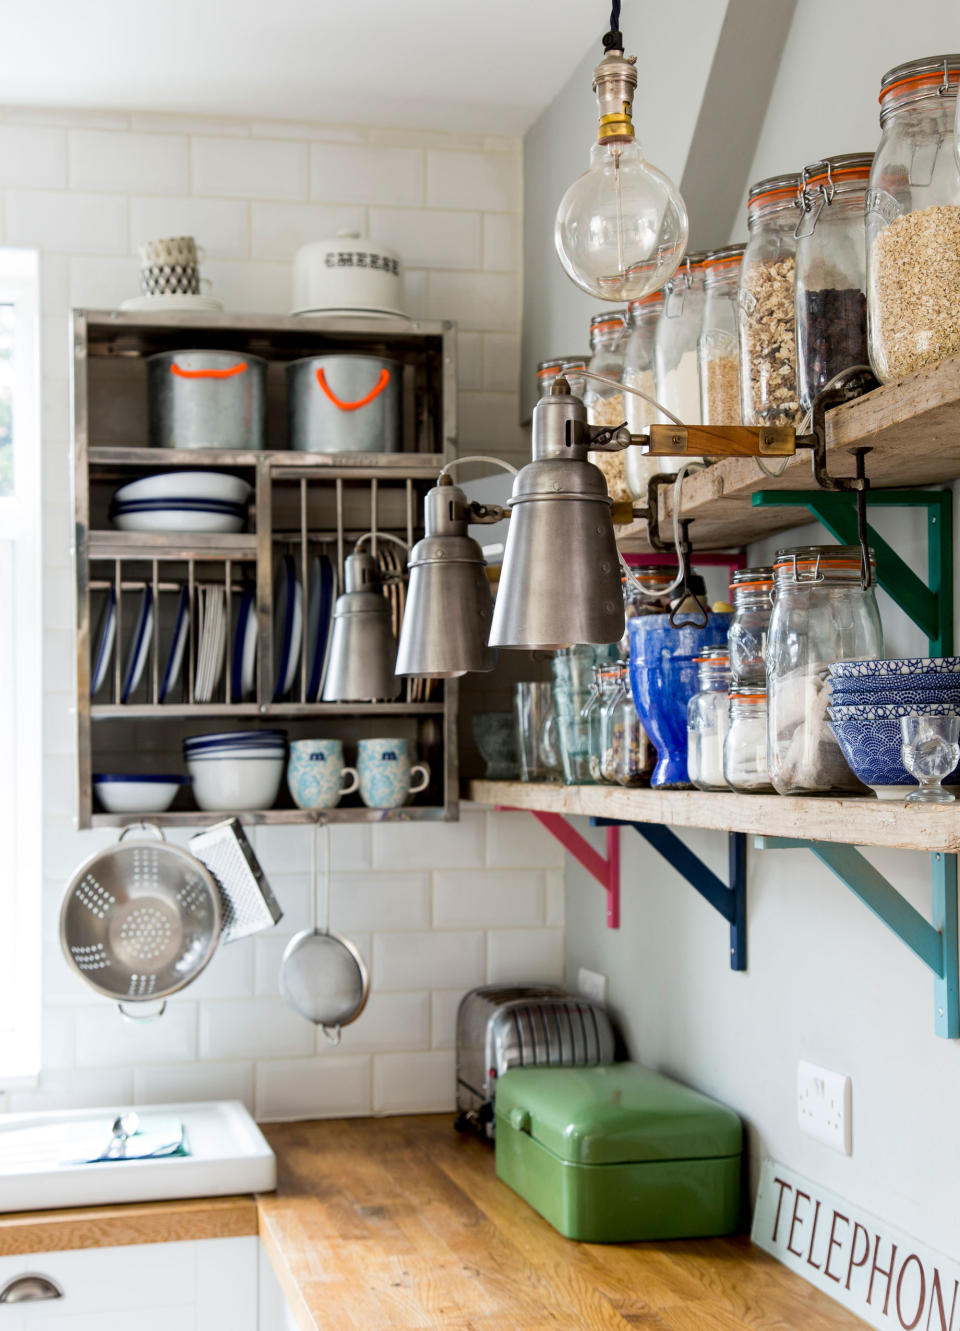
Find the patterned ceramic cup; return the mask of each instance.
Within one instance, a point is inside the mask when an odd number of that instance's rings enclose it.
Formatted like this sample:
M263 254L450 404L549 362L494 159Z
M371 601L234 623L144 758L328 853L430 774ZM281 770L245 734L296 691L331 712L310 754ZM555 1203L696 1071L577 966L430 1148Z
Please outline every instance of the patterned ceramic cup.
M198 264L202 253L196 245L194 238L189 236L165 238L150 241L140 246L141 269L140 274L141 292L146 295L200 294L201 284Z
M428 764L411 764L413 742L402 738L377 738L358 740L358 768L360 797L366 806L372 808L396 808L402 806L411 794L415 794L425 789L431 777ZM412 784L413 773L420 773L419 784Z
M359 778L356 769L344 765L343 745L339 739L295 740L289 744L289 759L287 769L287 784L294 802L300 809L322 809L336 807L341 797L356 790Z

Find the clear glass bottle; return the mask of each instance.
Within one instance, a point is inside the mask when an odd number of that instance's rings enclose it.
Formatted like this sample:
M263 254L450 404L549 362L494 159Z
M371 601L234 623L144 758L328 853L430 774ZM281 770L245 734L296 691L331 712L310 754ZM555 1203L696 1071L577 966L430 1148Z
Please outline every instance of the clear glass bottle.
M619 664L595 667L592 695L585 706L582 714L587 726L589 754L589 770L593 782L601 784L604 780L602 772L602 762L604 753L603 734L603 717L605 706L610 700L619 682Z
M775 597L767 641L766 664L768 726L768 765L772 784L780 794L862 791L863 787L849 769L829 725L829 667L833 661L880 658L883 653L883 635L875 593L875 577L868 590L861 586L861 554L859 546L808 546L780 550L775 559Z
M791 173L762 179L750 188L747 203L748 241L742 262L738 289L741 403L743 425L798 426L803 414L797 392L794 283L799 174Z
M772 566L758 566L734 571L730 586L733 603L733 616L728 633L728 644L731 674L734 687L739 688L745 685L765 687L765 652L773 601L774 574Z
M594 646L576 645L556 652L551 663L555 717L556 746L559 750L564 784L591 784L589 730L585 709L592 696L595 655Z
M873 153L855 153L834 156L804 168L799 199L801 214L797 224L795 299L798 392L803 408L809 410L815 397L832 378L851 367L868 364L866 305L866 259L863 215Z
M706 425L740 425L740 392L737 317L737 294L740 270L745 245L737 244L710 253L704 263L704 295L703 314L697 346L700 390L701 422Z
M591 357L587 368L592 372L617 381L617 386L586 379L583 398L589 424L597 426L615 426L623 424L626 420L624 397L620 384L624 363L625 339L625 318L623 312L608 311L594 316L590 329ZM610 497L614 502L630 499L625 477L625 461L623 452L613 453L592 452L587 455L590 461L603 472Z
M630 303L628 310L629 324L624 356L623 382L651 396L656 397L654 362L655 335L663 306L663 292L658 292ZM633 498L645 503L649 476L660 469L659 460L649 458L638 448L628 448L625 454L625 473L627 485ZM642 434L659 418L654 405L628 392L624 396L627 423L632 434Z
M705 649L703 655L697 658L699 688L687 704L687 753L689 778L700 790L721 790L726 788L723 761L723 747L729 721L728 696L730 681L729 657L725 645Z
M767 758L767 697L765 687L753 685L748 691L735 690L729 694L729 724L723 747L723 767L726 783L734 790L744 793L769 793L775 790L770 780Z
M614 668L616 676L615 686L603 707L601 722L603 752L600 765L601 779L604 783L625 786L646 785L653 767L652 749L640 724L632 696L627 667L622 664Z
M911 61L888 71L881 80L880 107L881 140L873 161L866 210L868 337L871 365L881 381L888 382L960 351L960 175L952 146L960 70L960 55L952 54Z

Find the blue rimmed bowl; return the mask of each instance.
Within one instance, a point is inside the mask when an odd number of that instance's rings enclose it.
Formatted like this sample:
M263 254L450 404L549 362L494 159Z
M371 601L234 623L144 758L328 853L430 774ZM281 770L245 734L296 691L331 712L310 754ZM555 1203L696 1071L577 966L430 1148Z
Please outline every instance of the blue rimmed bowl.
M889 719L897 719L910 714L937 716L960 714L960 703L922 701L915 703L847 704L831 703L828 710L831 718L837 720L875 721Z
M901 736L900 717L871 718L857 716L840 719L832 718L830 725L846 761L857 777L874 791L879 799L903 799L917 784L904 767L901 758ZM960 778L959 769L945 779L943 784L948 787L957 785ZM903 715L912 709L905 708Z
M940 674L920 674L830 680L831 699L842 705L860 704L873 705L887 703L952 703L960 705L960 675Z
M927 674L960 674L960 656L939 658L902 658L843 661L831 663L830 672L833 679L858 679Z

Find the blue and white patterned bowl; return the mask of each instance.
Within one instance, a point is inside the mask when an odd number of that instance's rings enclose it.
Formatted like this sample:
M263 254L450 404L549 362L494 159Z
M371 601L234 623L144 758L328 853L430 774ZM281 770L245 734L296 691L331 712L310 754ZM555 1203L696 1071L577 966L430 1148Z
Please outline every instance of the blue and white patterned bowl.
M901 758L901 731L899 717L878 719L855 718L831 721L830 726L838 742L844 757L851 769L863 783L873 789L880 799L903 799L917 784L903 766ZM959 769L945 779L944 786L956 785Z
M960 703L926 702L911 703L861 704L831 704L828 710L832 719L843 721L874 721L894 719L913 714L933 716L946 716L960 713Z
M951 703L960 705L960 677L942 674L880 677L849 680L830 680L831 699L840 705L861 704L874 705L886 703Z
M945 657L943 658L903 658L879 660L874 659L836 662L830 664L830 672L833 678L857 678L934 673L960 673L960 657Z

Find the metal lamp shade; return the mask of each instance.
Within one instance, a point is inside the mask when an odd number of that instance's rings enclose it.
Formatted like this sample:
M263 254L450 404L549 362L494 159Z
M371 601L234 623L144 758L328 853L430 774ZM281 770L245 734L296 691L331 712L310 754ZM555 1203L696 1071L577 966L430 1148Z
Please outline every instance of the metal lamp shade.
M585 414L580 400L563 394L544 398L534 410L534 458L516 477L509 506L511 514L490 639L495 647L553 650L575 644L609 644L619 641L625 628L620 569L606 484L601 471L586 460Z
M368 553L350 555L345 561L345 592L336 600L329 658L322 694L323 702L359 702L392 700L398 697L402 684L395 674L396 646L392 632L388 605L382 593L374 560Z
M409 585L397 659L397 675L439 678L457 677L469 671L487 672L495 666L498 653L488 645L493 606L485 562L479 545L467 535L468 507L463 491L444 480L427 494L425 502L425 537L414 547L409 559Z

